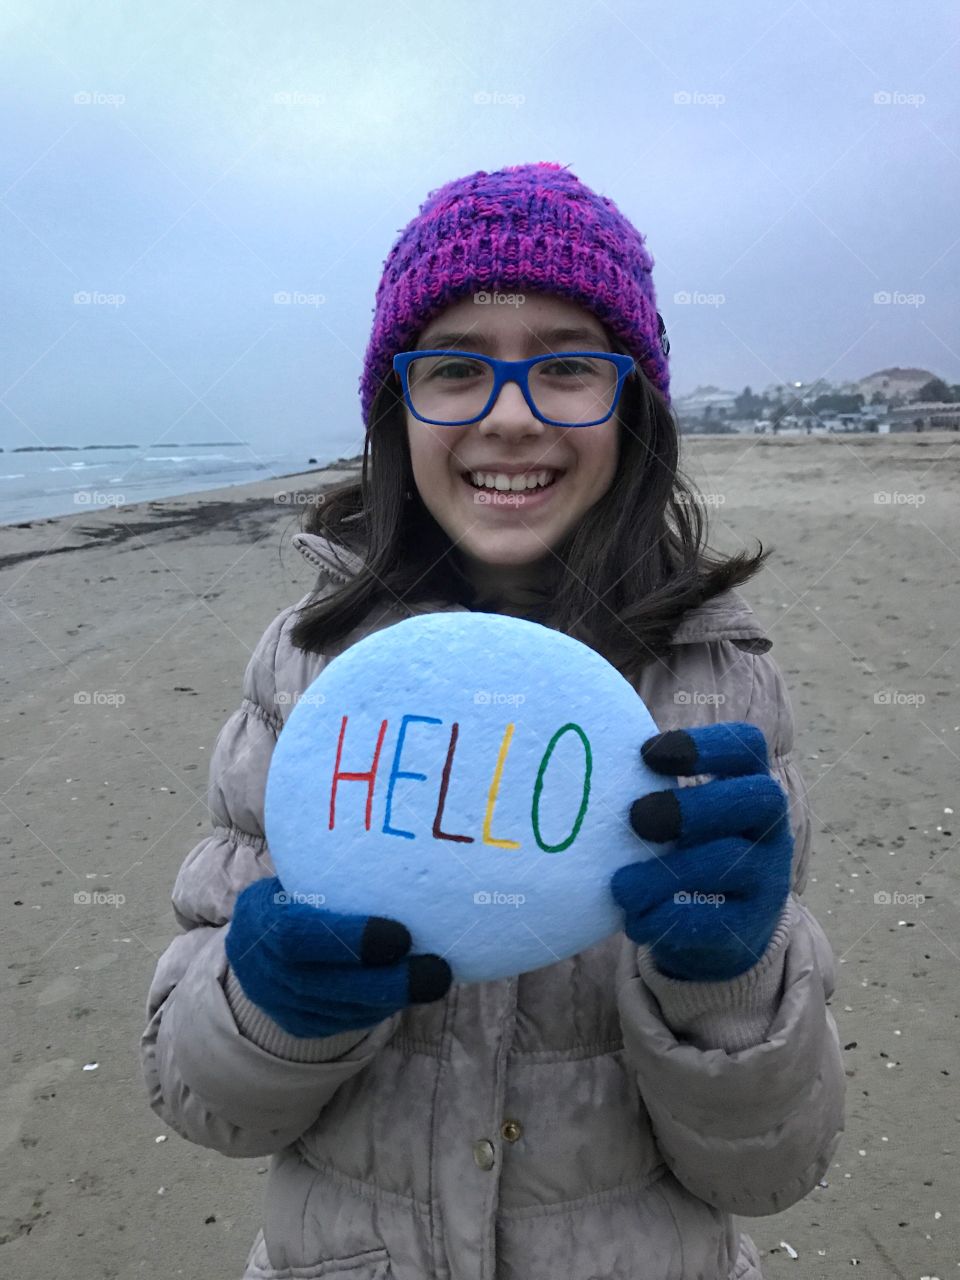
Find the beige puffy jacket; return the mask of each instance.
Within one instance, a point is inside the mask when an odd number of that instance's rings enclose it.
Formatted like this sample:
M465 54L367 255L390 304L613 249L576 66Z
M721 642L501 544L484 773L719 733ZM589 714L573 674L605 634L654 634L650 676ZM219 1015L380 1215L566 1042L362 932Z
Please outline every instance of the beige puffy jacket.
M151 1106L179 1135L231 1157L272 1156L263 1221L247 1260L244 1280L723 1280L759 1280L757 1249L729 1216L775 1214L804 1197L825 1173L843 1127L844 1076L835 1024L826 1004L834 985L834 957L821 929L799 898L807 877L811 838L804 783L792 756L794 729L789 699L768 638L740 594L732 591L687 614L675 633L672 659L650 665L636 686L661 730L722 719L752 721L766 734L776 775L789 793L795 842L793 890L769 947L754 969L729 982L697 984L668 979L622 933L561 962L511 980L454 985L443 1000L406 1010L368 1030L306 1041L289 1036L245 998L225 959L224 937L238 892L273 869L263 830L264 788L273 749L285 719L326 660L374 628L360 627L324 657L293 648L288 635L308 595L273 619L245 671L241 704L222 727L212 756L208 799L213 828L186 857L173 888L174 913L182 930L161 956L150 990L140 1054ZM316 535L297 533L293 543L318 569L329 592L357 563Z

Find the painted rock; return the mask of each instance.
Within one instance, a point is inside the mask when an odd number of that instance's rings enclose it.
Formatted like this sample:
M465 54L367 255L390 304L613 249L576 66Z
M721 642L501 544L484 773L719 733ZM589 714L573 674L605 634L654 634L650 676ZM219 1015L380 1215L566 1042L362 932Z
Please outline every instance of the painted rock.
M499 614L454 611L412 617L368 635L331 660L296 703L274 749L265 795L265 828L276 871L291 898L341 912L383 915L403 922L412 933L412 952L442 954L460 982L493 980L543 967L597 943L624 926L608 885L618 866L668 852L670 845L648 845L634 834L627 817L633 799L672 784L642 764L639 746L659 729L630 682L593 649L549 627Z

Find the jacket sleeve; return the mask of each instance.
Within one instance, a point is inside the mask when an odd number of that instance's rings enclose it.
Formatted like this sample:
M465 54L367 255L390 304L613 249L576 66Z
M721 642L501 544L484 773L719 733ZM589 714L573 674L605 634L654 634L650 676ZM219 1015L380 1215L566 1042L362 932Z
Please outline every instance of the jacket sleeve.
M314 1039L289 1036L243 996L226 959L223 942L237 894L256 879L275 874L263 830L264 794L269 765L282 722L277 710L276 654L303 601L281 612L259 641L244 674L241 705L222 726L211 758L208 803L213 829L187 854L173 888L173 911L183 930L161 955L147 996L147 1025L140 1042L140 1060L151 1108L182 1137L235 1158L263 1155L284 1149L310 1127L340 1085L365 1067L394 1032L398 1014L367 1030Z
M788 793L794 842L793 887L767 950L752 969L728 982L685 982L660 975L647 950L626 942L620 954L617 984L624 1043L663 1158L682 1186L717 1209L750 1217L780 1212L806 1195L826 1171L843 1132L845 1081L837 1028L827 1005L836 984L833 953L823 930L799 897L806 882L811 841L809 807L804 782L792 758L793 716L782 673L768 654L737 654L730 642L720 641L714 670L726 673L740 663L740 676L749 671L746 696L724 718L744 719L761 727L770 745L772 770Z

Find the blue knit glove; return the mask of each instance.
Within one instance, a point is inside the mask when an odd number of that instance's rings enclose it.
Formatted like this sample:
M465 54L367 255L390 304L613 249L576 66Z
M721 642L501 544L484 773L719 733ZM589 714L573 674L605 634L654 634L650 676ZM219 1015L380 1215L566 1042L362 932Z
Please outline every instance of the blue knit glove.
M430 1002L444 996L452 983L451 969L445 960L433 954L406 958L412 941L405 925L384 917L340 914L290 898L276 876L255 881L239 894L225 941L226 956L246 996L291 1036L319 1037L371 1026L410 1004Z
M642 744L641 757L649 768L671 776L722 775L715 781L654 792L632 803L630 824L640 837L655 842L676 841L676 848L664 857L623 866L612 877L612 894L626 915L625 931L634 943L649 945L656 967L667 976L694 981L719 981L733 978L758 962L772 937L790 889L793 843L786 792L769 772L766 739L758 728L742 721L658 733Z

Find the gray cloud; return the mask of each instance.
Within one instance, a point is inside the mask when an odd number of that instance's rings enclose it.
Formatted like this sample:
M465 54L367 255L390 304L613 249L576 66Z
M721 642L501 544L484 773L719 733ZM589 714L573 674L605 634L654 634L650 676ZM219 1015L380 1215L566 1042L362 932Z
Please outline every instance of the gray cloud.
M782 7L750 2L726 11L700 0L665 6L625 3L452 6L427 2L342 8L331 3L209 8L178 1L162 8L125 10L101 3L8 9L3 42L2 255L7 311L2 340L4 445L236 438L332 455L361 442L357 385L379 271L390 244L430 189L469 171L538 159L558 160L615 201L649 238L660 305L670 331L674 394L705 384L759 388L778 380L852 379L889 365L918 365L960 382L956 318L960 252L956 215L960 158L956 67L960 14L945 0L932 0L910 20L901 5L798 0ZM923 295L923 304L877 305L874 294ZM282 290L314 299L277 305Z

